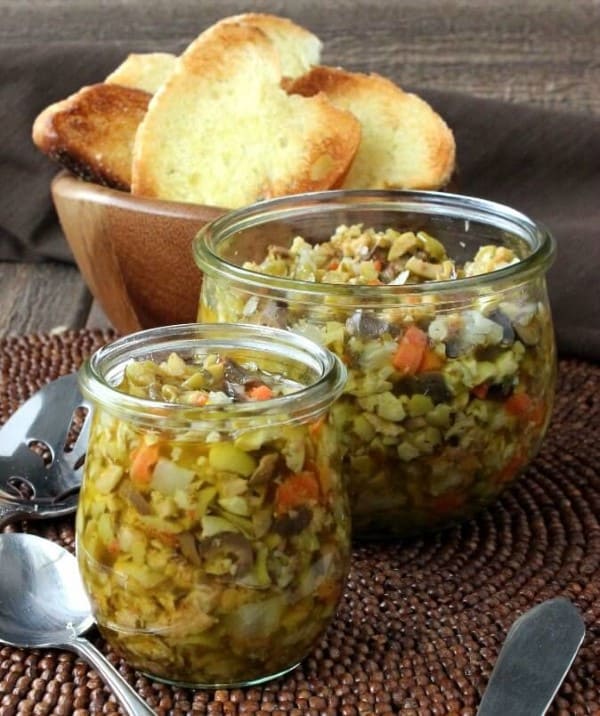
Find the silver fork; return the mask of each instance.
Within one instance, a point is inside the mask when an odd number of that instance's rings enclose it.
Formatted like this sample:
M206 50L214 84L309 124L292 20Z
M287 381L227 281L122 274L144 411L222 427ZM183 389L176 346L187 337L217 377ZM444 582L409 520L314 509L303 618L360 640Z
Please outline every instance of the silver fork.
M77 374L73 373L50 382L23 403L0 429L0 527L13 520L26 518L31 519L51 518L68 514L76 509L83 465L88 438L90 419L90 407L83 399L78 387ZM81 429L70 450L65 450L77 408L85 408L85 414ZM46 458L31 448L36 445L47 453Z

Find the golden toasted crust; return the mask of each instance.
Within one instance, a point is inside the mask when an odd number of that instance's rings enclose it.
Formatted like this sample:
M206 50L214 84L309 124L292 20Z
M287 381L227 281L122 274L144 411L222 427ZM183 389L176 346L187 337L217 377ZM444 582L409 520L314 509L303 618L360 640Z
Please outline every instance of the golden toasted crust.
M263 198L328 188L334 185L347 170L360 142L360 125L351 113L337 109L322 95L310 98L288 94L280 88L281 72L278 52L263 31L252 26L234 23L218 23L201 34L178 59L172 75L153 97L135 139L131 192L146 196L227 207L238 207Z
M288 91L309 97L322 91L335 106L352 112L361 123L362 137L356 156L342 185L343 189L366 188L394 188L437 189L448 183L455 164L455 143L453 134L441 117L422 99L414 94L405 92L392 82L376 74L351 73L339 68L321 66L314 68L289 86Z
M174 68L176 56L170 53L155 52L151 53L131 53L126 58L117 68L106 77L105 82L138 89L154 94L170 75Z
M297 77L305 73L314 65L319 65L322 45L319 38L310 31L287 18L264 13L244 13L225 18L219 22L249 25L255 27L264 32L273 43L279 54L281 63L281 72L285 80Z
M95 84L83 88L66 99L53 104L42 111L35 120L32 133L33 141L42 152L83 178L117 189L129 190L131 182L131 165L134 136L140 123L146 112L151 95L140 90L107 84Z

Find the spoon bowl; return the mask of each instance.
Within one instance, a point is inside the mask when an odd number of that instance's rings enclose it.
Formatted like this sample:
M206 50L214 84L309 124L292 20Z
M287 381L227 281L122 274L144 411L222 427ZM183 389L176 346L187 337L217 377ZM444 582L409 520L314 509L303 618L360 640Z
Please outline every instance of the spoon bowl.
M94 625L91 607L83 586L75 557L61 546L51 541L31 534L17 533L6 533L0 536L0 641L15 647L30 648L62 648L72 650L91 664L111 687L127 714L142 716L154 713L99 650L82 635Z
M89 601L80 580L75 559L69 552L57 544L31 534L11 533L0 536L0 563L4 579L0 583L0 640L13 646L31 648L51 647L57 644L65 643L89 630L94 624Z

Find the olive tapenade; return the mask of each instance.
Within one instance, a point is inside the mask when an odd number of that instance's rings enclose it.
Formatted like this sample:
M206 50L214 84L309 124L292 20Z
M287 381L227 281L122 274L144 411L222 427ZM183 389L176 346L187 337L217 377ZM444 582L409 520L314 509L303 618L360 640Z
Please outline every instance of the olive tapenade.
M498 285L469 283L470 289L440 292L439 285L462 284L461 279L484 276L515 266L525 257L514 246L480 245L466 261L453 259L442 242L424 231L377 230L360 225L339 226L329 240L312 243L297 235L286 247L271 245L263 259L242 263L248 279L237 275L229 282L206 271L198 316L204 321L250 321L286 327L334 351L346 364L349 378L344 392L333 408L333 419L341 436L345 470L348 475L354 536L400 536L447 524L448 520L470 515L492 499L519 474L537 450L549 420L554 382L554 347L552 326L543 277L512 283L498 279ZM278 278L276 294L268 292L269 276ZM264 275L264 287L257 290L258 274ZM319 284L319 289L303 288L309 284ZM393 293L390 287L402 287L402 292Z
M286 376L260 369L256 364L216 351L187 360L172 352L164 361L142 360L129 362L117 390L149 403L149 410L166 417L150 425L99 405L95 407L77 521L77 552L82 575L101 631L135 668L167 681L198 686L249 684L277 674L295 665L315 645L334 613L343 588L349 557L349 525L346 496L340 476L335 437L324 412L307 421L294 418L294 399L303 386ZM287 396L291 401L244 422L236 416L235 405L276 404ZM178 429L168 409L169 404L187 416L187 430Z

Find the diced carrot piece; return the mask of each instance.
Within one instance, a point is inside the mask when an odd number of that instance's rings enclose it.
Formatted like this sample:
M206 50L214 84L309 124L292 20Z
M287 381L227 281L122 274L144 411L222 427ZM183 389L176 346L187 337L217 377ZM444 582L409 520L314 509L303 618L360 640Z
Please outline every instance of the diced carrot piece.
M489 389L489 382L484 382L477 385L471 389L472 395L479 399L486 399Z
M322 428L326 421L326 416L322 415L313 422L309 424L308 429L310 435L314 437L320 433Z
M142 485L148 484L152 476L152 471L158 460L159 456L159 445L156 443L150 445L146 444L140 445L137 449L132 452L129 473L133 482Z
M428 339L426 334L422 330L415 326L410 326L399 339L397 348L392 358L392 363L395 369L406 375L414 375L419 371L428 343Z
M275 501L277 512L284 513L290 510L310 502L315 502L319 500L320 493L318 480L313 472L307 471L291 474L278 487L276 492Z
M547 408L543 400L531 397L526 392L512 394L505 402L505 408L509 414L526 420L539 427L543 424L546 417Z
M444 366L444 359L428 346L427 346L424 352L423 358L420 365L417 372L438 371Z
M258 401L271 399L274 395L273 391L270 387L265 384L261 384L252 387L247 390L247 395L250 399Z
M514 393L510 396L509 396L505 402L505 407L508 413L511 415L519 417L525 417L530 413L533 407L533 402L530 396L523 392L518 393Z
M381 260L377 259L373 261L373 267L375 270L375 271L379 272L382 270L383 266L383 264Z
M327 265L328 270L335 270L339 267L339 263L337 260L333 260Z

